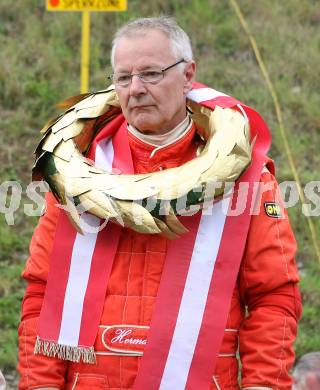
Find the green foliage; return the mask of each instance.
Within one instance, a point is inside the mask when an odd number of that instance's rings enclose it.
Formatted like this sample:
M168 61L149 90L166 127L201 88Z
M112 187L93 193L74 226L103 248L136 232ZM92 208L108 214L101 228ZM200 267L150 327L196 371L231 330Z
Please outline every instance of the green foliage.
M303 318L300 325L298 336L296 343L296 349L299 356L310 351L319 350L320 343L319 324L320 302L319 298L320 296L320 271L318 266L312 263L311 263L307 269L302 272L302 279L301 283L302 297L304 303L303 314Z
M2 346L0 357L0 365L1 369L9 367L13 368L16 364L17 354L17 328L19 323L20 313L20 308L24 287L20 279L22 262L16 262L2 261L0 264L0 311L1 315L0 320L0 342Z
M1 183L7 180L18 180L22 187L22 202L26 203L25 188L29 182L32 163L32 152L39 138L38 131L49 118L57 112L53 105L68 96L77 94L79 90L81 15L75 12L47 12L44 7L45 1L33 0L1 0L0 5L0 109L2 142L0 146L1 171L0 175ZM90 86L92 90L104 89L106 82L106 74L111 71L108 59L112 35L119 26L130 18L163 14L172 15L190 33L198 66L198 79L219 90L229 93L257 109L267 121L273 134L272 157L276 160L278 180L293 180L279 131L273 104L247 38L227 0L156 0L152 1L128 0L129 10L124 13L92 13ZM319 130L320 126L319 108L320 104L319 39L320 1L292 0L288 2L273 0L239 0L239 4L256 39L279 96L293 157L303 184L311 180L319 180L320 150ZM9 226L0 214L0 367L14 367L16 363L16 334L23 284L19 276L28 252L27 247L36 219L24 216L22 205L15 214L15 226ZM320 338L318 330L320 299L319 266L316 262L307 222L299 204L289 210L292 223L299 245L297 259L302 276L302 290L305 309L296 346L298 356L307 351L320 350ZM318 219L313 218L319 238L320 226Z

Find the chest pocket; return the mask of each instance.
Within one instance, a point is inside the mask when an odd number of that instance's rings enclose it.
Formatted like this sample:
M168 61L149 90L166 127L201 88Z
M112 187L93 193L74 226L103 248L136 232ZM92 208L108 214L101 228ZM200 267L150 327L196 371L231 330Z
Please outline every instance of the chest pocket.
M92 374L82 374L76 373L73 378L72 381L66 384L65 390L91 390L95 389L100 390L106 390L109 388L106 377Z

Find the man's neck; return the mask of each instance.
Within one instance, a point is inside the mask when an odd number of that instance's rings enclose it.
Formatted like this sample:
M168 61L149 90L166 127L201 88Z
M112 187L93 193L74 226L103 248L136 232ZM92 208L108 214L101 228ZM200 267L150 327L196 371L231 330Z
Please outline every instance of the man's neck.
M188 114L175 128L164 134L146 134L141 132L133 126L128 124L128 131L133 134L133 135L147 144L157 147L168 145L174 142L183 136L190 128L191 123L191 119Z

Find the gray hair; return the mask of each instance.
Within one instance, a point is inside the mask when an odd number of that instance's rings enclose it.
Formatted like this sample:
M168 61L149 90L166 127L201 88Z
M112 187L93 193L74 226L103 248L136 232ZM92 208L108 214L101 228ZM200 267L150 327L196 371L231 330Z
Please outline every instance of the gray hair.
M293 376L297 381L298 384L303 382L307 373L313 373L320 381L320 352L313 352L305 354L301 357L295 367L293 372Z
M149 30L158 30L162 32L170 39L172 48L172 53L176 58L177 60L182 59L189 61L193 59L193 55L189 36L186 33L176 22L173 18L163 16L161 17L140 18L129 22L120 28L115 34L112 42L111 59L111 64L114 69L115 48L119 40L124 37L131 37L134 35L143 35Z

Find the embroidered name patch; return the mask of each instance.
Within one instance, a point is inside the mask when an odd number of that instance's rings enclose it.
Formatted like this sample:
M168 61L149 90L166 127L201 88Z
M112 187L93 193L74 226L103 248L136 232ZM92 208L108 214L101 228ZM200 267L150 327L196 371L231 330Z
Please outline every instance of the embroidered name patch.
M102 333L102 341L103 345L108 351L116 353L133 355L143 355L144 348L147 342L147 335L149 328L145 326L125 325L115 325L113 326L107 326Z
M277 218L282 218L281 208L279 204L275 202L265 202L264 205L265 210L266 214L270 217Z

